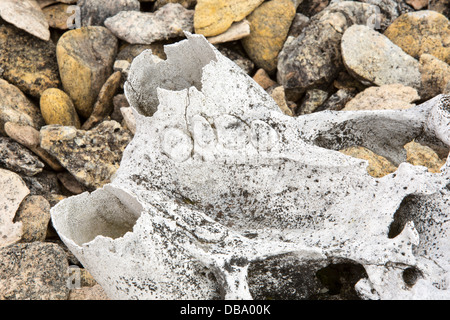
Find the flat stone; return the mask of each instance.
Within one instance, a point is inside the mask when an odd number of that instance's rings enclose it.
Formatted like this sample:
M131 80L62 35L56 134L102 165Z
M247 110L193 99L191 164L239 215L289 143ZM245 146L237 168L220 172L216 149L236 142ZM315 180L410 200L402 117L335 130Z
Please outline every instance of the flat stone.
M31 176L42 172L44 165L37 156L33 154L30 150L10 138L0 136L0 167L8 169L18 173L22 173Z
M125 126L133 135L136 133L136 120L133 113L132 109L129 107L122 107L120 110L122 115Z
M131 44L150 44L157 41L178 37L184 37L184 31L193 32L193 23L194 11L185 8L177 3L170 3L152 13L133 11L127 11L121 12L114 16L105 20L105 26L117 37Z
M277 58L287 37L289 29L296 12L296 8L291 0L272 0L263 3L250 14L247 18L250 24L250 35L241 40L243 46L251 60L259 67L267 71L270 75L276 71L278 59Z
M388 27L384 33L393 43L397 45L414 58L419 59L422 54L427 53L433 55L446 63L450 63L450 22L445 16L437 12L429 10L422 10L422 11L407 13L401 16L397 19Z
M49 24L38 3L34 0L24 0L20 1L14 0L2 0L0 3L0 15L4 20L29 33L47 42L50 38Z
M43 195L50 203L49 196L52 194L63 194L63 192L57 178L57 173L53 171L47 170L43 170L43 172L33 176L20 175L21 179L23 180L30 192L30 195Z
M0 26L0 69L4 70L2 78L15 85L25 93L35 97L40 97L41 93L49 88L58 87L60 84L57 61L55 51L55 46L52 41L44 41L25 32L11 25L4 25Z
M407 162L417 166L422 166L427 167L429 172L436 173L440 173L442 168L445 164L445 159L441 159L436 152L429 147L420 144L414 141L412 141L404 146L407 152Z
M258 69L254 76L253 75L253 80L254 80L265 90L272 86L276 85L277 83L270 78L270 77L264 69Z
M377 110L400 109L407 109L415 106L414 102L420 101L420 97L416 89L399 84L391 84L389 85L383 85L379 87L370 87L356 95L353 99L348 102L343 109L343 111L358 110Z
M108 18L113 16L123 11L140 11L140 2L136 0L78 0L77 4L80 9L81 19L81 24L83 27L90 26L104 26L104 21Z
M78 114L87 119L91 114L98 95L104 83L112 73L114 61L118 48L118 41L110 31L103 27L97 26L86 27L65 32L58 42L56 50L61 78L64 90L72 99Z
M223 33L216 36L210 37L208 37L208 41L212 44L224 43L227 42L239 40L246 37L250 35L251 31L250 24L247 20L243 20L238 22L233 23L229 29Z
M90 131L78 130L73 127L68 127L53 125L45 127L41 129L41 147L57 159L80 183L89 188L98 188L109 182L119 166L123 151L131 139L131 135L125 130L115 121L104 121Z
M81 128L84 130L88 130L102 121L103 119L111 114L114 108L113 101L114 96L120 85L122 73L120 71L116 71L110 76L103 86L98 96L98 99L94 106L93 111L91 115L86 121Z
M64 252L58 245L50 243L34 242L9 246L0 250L0 300L67 300L69 292L67 286L67 273L68 263Z
M446 88L450 83L450 66L446 63L437 58L432 55L428 54L424 54L420 56L420 70L422 77L422 86L420 94L423 99L429 99L439 94L446 92Z
M58 179L61 183L67 190L73 194L79 194L84 192L88 190L79 182L68 172L63 172L57 174Z
M46 124L39 111L39 108L32 103L22 92L22 91L15 86L0 78L0 133L6 134L4 126L8 122L27 125L39 130L41 126Z
M282 86L278 86L272 90L271 96L277 104L282 112L287 115L291 116L295 115L294 111L289 107L287 103L284 89Z
M358 91L354 88L341 88L333 94L320 106L315 110L317 111L321 111L325 110L336 111L342 110L349 101L354 98L357 92Z
M299 106L299 108L298 113L301 115L310 114L314 112L326 101L329 96L328 92L318 89L310 89L312 90L307 90L307 91L304 98L302 103Z
M50 27L62 30L66 30L70 28L69 27L67 22L69 18L73 15L72 10L70 10L70 5L62 3L57 3L57 4L45 7L42 10L47 20Z
M164 51L164 45L167 43L164 41L158 41L160 42L155 42L151 44L131 44L127 45L120 49L119 53L117 55L116 60L125 60L131 63L134 59L136 57L140 54L145 50L152 50L153 54L164 60L166 59L166 55Z
M22 222L23 230L23 234L20 242L27 242L44 241L46 237L48 225L50 220L50 204L43 196L37 195L30 195L23 200L16 214L15 221Z
M260 5L265 0L250 0L232 1L232 2L224 0L198 0L195 8L194 23L195 33L204 35L206 37L215 36L224 32L229 29L233 22L241 21Z
M407 54L399 47L393 43L385 36L363 25L354 25L347 29L343 36L341 45L343 61L348 71L367 85L381 85L398 83L418 89L420 89L421 85L420 65L418 61Z
M0 194L0 248L4 247L17 242L21 239L23 233L22 224L21 222L13 222L15 216L21 202L30 192L23 180L14 172L0 168L0 190L3 190ZM0 268L0 273L5 271L4 268ZM0 289L0 294L3 292ZM0 265L2 262L0 258ZM4 277L0 277L1 280Z
M305 27L300 35L296 38L286 42L278 56L277 75L277 82L284 86L286 90L293 91L298 91L301 95L306 89L319 88L325 86L329 86L338 75L343 68L341 52L340 46L343 33L349 27L354 24L366 24L376 11L377 7L367 4L350 1L343 1L331 5L312 17L309 24Z
M40 99L40 105L41 113L47 125L56 124L66 126L73 126L80 129L80 121L74 105L70 97L63 91L59 89L55 88L51 88L44 91Z

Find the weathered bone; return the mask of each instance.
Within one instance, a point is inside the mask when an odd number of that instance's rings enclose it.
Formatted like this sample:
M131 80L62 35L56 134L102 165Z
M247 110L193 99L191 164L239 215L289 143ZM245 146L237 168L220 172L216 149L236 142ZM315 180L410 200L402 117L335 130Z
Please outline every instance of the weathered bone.
M136 135L125 151L120 168L112 182L90 194L86 193L63 200L52 211L53 223L61 238L111 297L117 299L211 299L219 297L233 299L267 298L258 294L259 289L275 279L273 274L263 271L273 265L284 265L295 278L305 278L305 282L291 289L288 285L273 289L297 292L294 298L308 298L317 286L304 271L314 272L331 263L347 261L364 266L368 276L360 280L355 287L361 297L371 299L450 298L450 265L449 226L450 180L449 159L439 174L429 173L426 168L403 163L406 157L402 146L414 138L446 151L450 143L448 97L439 96L419 106L399 111L322 112L295 118L284 115L269 95L233 63L223 56L200 35L185 34L188 39L166 47L167 61L155 59L150 51L145 51L133 61L125 90L137 121ZM395 173L376 179L367 174L367 161L352 158L335 150L352 145L364 146L400 165ZM405 284L405 275L412 271L419 280Z

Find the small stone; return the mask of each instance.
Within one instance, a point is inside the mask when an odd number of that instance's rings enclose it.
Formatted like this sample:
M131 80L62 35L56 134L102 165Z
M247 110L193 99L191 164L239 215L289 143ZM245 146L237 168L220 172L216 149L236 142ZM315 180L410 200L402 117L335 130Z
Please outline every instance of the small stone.
M299 36L303 31L308 24L309 24L310 20L307 16L301 13L296 13L291 25L288 33L288 37L293 37L295 38Z
M223 43L233 41L239 40L246 37L250 35L251 31L250 28L250 24L247 20L243 20L238 22L233 23L229 29L223 33L216 36L210 37L207 38L210 43L213 44Z
M45 170L37 175L31 176L21 175L21 178L25 183L27 187L30 191L30 195L43 195L50 203L49 195L54 194L61 194L63 193L57 178L57 174L52 171Z
M357 92L358 91L354 88L344 88L340 89L329 97L323 104L316 109L316 112L326 110L337 111L342 110L349 101L354 98Z
M420 89L421 85L420 65L418 61L408 55L399 47L393 43L385 36L363 25L354 25L347 29L342 38L341 44L343 61L348 71L367 85L381 85L398 83L418 89Z
M91 114L98 95L103 85L113 71L113 66L118 48L118 41L110 31L103 27L97 26L86 27L65 32L58 42L56 50L61 78L64 90L72 99L78 114L87 119Z
M136 122L132 109L128 107L129 108L121 108L120 110L122 114L123 120L125 124L127 129L129 129L132 134L134 135L136 132Z
M416 10L421 10L426 7L428 6L428 4L429 0L406 0L406 3L410 5Z
M140 5L139 1L135 0L78 0L77 4L80 9L81 19L81 24L83 27L90 26L104 26L104 21L108 18L113 16L123 11L140 11Z
M44 241L47 233L47 229L50 219L50 204L43 196L37 195L30 195L23 200L16 214L15 221L22 222L23 229L22 242Z
M122 113L121 112L121 108L125 108L130 107L129 103L124 94L117 94L113 99L114 110L113 111L110 117L111 119L116 121L120 123L123 119Z
M67 22L69 18L73 15L72 11L70 9L70 5L61 3L57 3L57 4L46 7L42 9L50 27L62 30L66 30L70 28L69 27Z
M308 114L310 114L316 111L327 99L329 95L328 92L318 89L311 89L306 92L305 97L302 103L300 104L298 113L301 115Z
M392 42L404 50L408 54L417 59L419 59L422 54L426 53L430 54L447 63L450 63L450 22L445 16L437 12L429 10L414 12L404 14L397 19L388 27L384 33Z
M272 86L276 85L277 83L270 78L270 77L264 69L258 69L254 76L253 75L253 80L254 80L265 90Z
M97 284L91 287L82 287L78 289L74 289L70 291L69 297L68 300L110 300L102 288L99 284Z
M113 104L113 100L114 96L120 85L121 78L122 72L118 71L112 74L105 83L102 88L99 94L98 99L94 107L93 111L91 115L83 125L82 128L84 130L88 130L102 121L105 117L109 116L112 112L114 107Z
M55 51L55 46L52 41L44 41L33 36L11 25L0 25L0 68L4 70L2 77L9 82L17 86L21 91L34 97L40 97L41 93L49 88L58 87L60 83L58 71L58 66Z
M47 126L41 129L41 147L57 159L80 183L89 188L98 188L110 182L112 176L119 167L123 152L125 148L131 140L131 135L125 130L116 121L104 121L92 130L87 131L81 130L77 130L73 127L58 126L56 125Z
M178 3L170 3L152 13L133 11L127 11L121 12L105 21L105 26L117 37L131 44L150 44L154 42L179 37L184 37L184 31L193 32L193 21L194 11L186 9Z
M82 193L88 190L74 178L71 174L67 172L62 172L64 173L58 173L57 175L58 179L64 187L65 188L74 195Z
M21 222L12 222L20 205L23 200L30 192L23 180L14 172L0 168L0 244L0 248L4 247L17 242L21 239L23 233L22 224ZM0 272L4 272L4 268L0 268ZM0 290L0 295L2 294L2 290ZM0 258L0 266L2 262ZM0 275L0 282L2 278Z
M11 122L19 124L28 125L39 130L45 123L45 122L40 113L38 108L15 86L0 78L0 133L4 134L6 133L4 127L6 122Z
M169 3L178 3L182 5L184 7L188 9L194 9L195 5L197 4L197 0L156 0L155 2L154 9L158 9ZM150 0L152 1L154 0Z
M164 60L166 59L166 55L164 49L165 42L153 42L155 43L144 45L146 44L130 44L121 49L116 58L116 60L126 60L131 64L135 57L136 57L140 54L145 50L152 50L153 54Z
M270 74L275 73L277 66L277 58L279 53L282 48L287 36L291 24L297 10L291 0L272 0L263 3L250 14L247 18L251 25L250 29L251 31L250 35L241 40L244 48L252 61L259 67L264 69Z
M420 70L422 78L422 87L420 93L422 99L430 99L438 94L445 93L446 88L450 83L450 67L448 64L429 54L424 54L420 56Z
M413 103L421 99L416 89L399 84L392 84L390 85L385 85L378 87L370 87L356 95L356 96L345 105L343 111L360 110L378 110L401 109L407 109L416 105Z
M385 158L374 153L368 149L363 147L350 147L345 149L339 150L342 153L349 156L361 159L367 160L368 162L367 172L373 177L380 178L396 171L398 168Z
M243 0L230 2L225 0L198 0L195 8L194 23L195 33L204 35L206 37L215 36L224 32L229 29L233 22L241 21L260 5L265 0Z
M0 16L6 21L45 41L50 40L50 35L49 26L45 16L37 2L33 0L23 0L19 1L15 0L2 0L0 3Z
M281 86L275 87L272 91L271 95L280 108L281 111L285 114L290 116L294 116L295 114L293 110L288 106L285 95L284 88Z
M32 152L25 147L10 138L0 136L0 167L8 169L18 173L22 173L31 176L42 172L44 165Z
M80 129L80 121L75 109L74 105L72 101L68 95L63 91L59 89L55 88L51 88L44 91L40 99L40 105L41 113L47 125L56 124L66 126L73 126Z
M50 243L35 242L29 243L17 244L0 249L0 300L67 300L69 292L67 286L67 273L68 263L64 252L58 245Z
M365 3L374 5L379 8L373 14L371 20L371 26L378 31L382 32L396 19L401 15L408 12L412 12L413 9L401 0L359 0Z
M442 14L448 18L450 18L450 0L429 0L428 9L428 10L432 10L438 12Z
M429 172L436 173L440 173L442 168L445 163L445 159L440 159L438 155L435 151L428 147L420 144L414 141L412 141L404 146L407 152L407 162L414 165L427 167Z
M304 0L300 2L298 6L297 11L307 16L307 17L311 17L317 14L323 10L330 4L330 0Z

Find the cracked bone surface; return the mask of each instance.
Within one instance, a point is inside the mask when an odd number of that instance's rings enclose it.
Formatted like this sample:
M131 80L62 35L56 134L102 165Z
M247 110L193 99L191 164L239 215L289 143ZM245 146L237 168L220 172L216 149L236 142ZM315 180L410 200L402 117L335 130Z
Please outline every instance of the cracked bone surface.
M317 271L332 264L347 263L363 267L366 273L354 286L359 297L366 299L450 299L450 172L448 159L440 173L429 173L426 168L405 163L406 155L403 146L414 139L438 150L447 150L450 139L450 110L448 97L442 95L420 105L406 110L333 112L327 111L295 118L283 114L269 95L232 62L223 56L202 36L186 34L187 39L165 47L167 60L156 59L150 51L145 51L133 61L125 90L136 119L136 134L126 149L120 167L111 183L91 193L85 193L65 199L52 209L53 225L64 242L101 285L111 299L248 299L252 298L307 299L323 288L315 276ZM366 172L367 162L341 154L338 150L353 145L364 146L400 165L397 171L381 178L373 178Z

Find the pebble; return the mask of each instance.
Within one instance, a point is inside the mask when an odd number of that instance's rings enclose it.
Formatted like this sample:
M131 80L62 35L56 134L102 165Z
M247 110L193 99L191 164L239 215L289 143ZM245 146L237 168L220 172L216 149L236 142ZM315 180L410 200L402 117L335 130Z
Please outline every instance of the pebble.
M390 161L385 158L381 156L376 154L370 150L364 147L357 146L351 147L340 150L339 151L344 154L352 157L367 160L368 162L367 172L373 177L380 178L396 171L397 167L390 162Z
M304 98L303 101L298 108L298 114L301 115L310 114L316 111L327 99L329 95L326 91L319 89L309 89L311 90L307 90Z
M398 83L418 89L421 87L421 82L420 65L418 61L404 52L402 49L393 43L385 36L363 25L354 25L345 31L341 44L343 61L348 71L354 75L367 85L380 85Z
M76 195L84 192L88 190L81 184L68 172L61 172L63 173L58 173L57 176L58 179L64 187L65 188L71 193L75 195Z
M15 221L22 223L23 231L21 242L25 242L44 241L47 233L47 229L50 219L50 204L43 196L37 195L30 195L23 200L16 214Z
M296 8L291 0L272 0L263 3L250 14L247 18L250 24L250 35L241 40L243 46L250 59L260 68L262 68L270 74L275 73L277 66L277 57L283 46L288 34L292 22L295 16Z
M53 156L81 183L86 187L96 189L111 181L111 177L119 167L123 152L125 148L131 140L131 135L125 130L116 121L104 121L90 131L78 130L73 127L60 126L54 125L47 126L41 129L41 147Z
M46 123L39 112L39 108L36 106L15 86L0 78L0 133L4 135L6 134L4 127L6 122L11 122L30 126L39 130Z
M316 112L325 110L336 111L342 110L348 102L352 100L355 96L357 92L358 91L354 88L343 88L339 89L334 93L320 106L315 110Z
M379 8L372 12L371 20L370 23L375 30L382 32L396 19L401 15L408 12L413 11L413 9L409 6L402 0L359 0L362 2L376 6Z
M57 43L56 51L61 78L64 90L71 98L79 115L87 119L91 114L98 95L103 85L113 71L113 66L118 47L118 41L110 31L103 27L99 26L93 26L68 31L64 33Z
M69 27L67 22L69 18L73 15L72 11L70 9L70 5L62 3L57 3L57 4L45 7L42 10L47 20L50 27L62 30L66 30L70 28Z
M157 41L178 37L184 37L184 31L193 32L193 23L194 11L185 8L177 3L169 3L153 13L133 11L123 11L112 17L105 20L105 26L117 37L131 44L150 44Z
M53 124L57 124L65 126L73 126L80 129L80 121L77 113L73 103L70 97L63 91L59 89L55 88L51 88L44 91L40 99L40 105L41 113L47 125Z
M134 116L134 114L131 108L129 107L125 107L120 109L123 119L125 126L133 135L136 133L136 120Z
M91 287L82 287L78 289L74 289L70 291L68 300L110 300L102 288L99 284L97 284Z
M0 168L0 190L3 190L0 194L0 248L10 245L19 241L22 236L22 223L13 221L21 202L30 192L26 185L19 175L11 171ZM1 266L2 262L0 258L0 273L5 271ZM0 288L0 295L2 294L2 290ZM0 281L2 281L2 276L0 276Z
M197 0L156 0L154 5L154 9L158 9L169 3L178 3L182 5L184 7L188 9L194 9L195 5L197 4ZM153 0L148 0L151 1L155 1Z
M30 192L30 195L41 195L47 199L50 203L51 195L56 194L62 194L63 192L58 182L57 175L54 171L45 170L37 175L32 176L20 175L21 179L23 180Z
M69 292L67 285L67 275L68 264L66 256L63 250L57 244L38 242L17 244L0 249L0 300L67 300Z
M446 89L450 83L450 67L448 64L429 54L423 54L420 58L420 70L422 78L422 86L420 94L423 99L430 99L438 94L445 93Z
M278 86L272 90L271 95L274 100L277 104L282 112L287 115L292 116L296 115L295 114L293 110L288 104L286 100L285 92L283 86Z
M123 118L122 114L120 110L123 108L130 107L129 103L124 94L117 94L113 99L113 101L114 109L110 116L111 120L114 120L120 123L122 122Z
M420 144L414 141L412 141L404 146L407 152L407 162L416 165L423 166L427 167L429 172L436 173L440 173L440 170L444 165L446 161L445 159L441 159L435 151L428 147Z
M114 108L113 101L114 96L120 85L121 81L121 77L122 73L118 71L112 74L105 83L99 93L98 98L91 115L87 120L81 127L84 130L88 130L90 129L102 121L103 119L111 114Z
M407 109L415 106L414 102L420 101L420 97L416 89L399 84L391 84L389 85L383 85L379 87L370 87L356 95L353 99L346 104L343 110L345 111L364 110L382 110L403 109Z
M195 8L194 23L195 33L202 34L206 37L215 36L224 32L229 29L233 22L241 21L260 5L265 0L243 0L230 2L226 0L198 0Z
M444 15L448 18L450 18L450 0L429 0L428 9L431 10L436 11Z
M34 97L39 98L42 92L49 88L58 87L60 83L58 71L58 66L55 51L55 44L51 41L44 41L25 32L11 25L0 25L0 68L4 70L2 77L9 82L17 86L21 91Z
M409 5L411 5L415 10L419 10L423 9L428 6L428 4L429 0L406 0L405 2Z
M123 11L140 11L140 2L137 0L78 0L77 5L80 9L81 21L81 26L104 26L104 21L108 18L113 16Z
M263 69L258 69L254 76L253 75L253 80L254 80L265 90L272 86L276 85L277 83L271 79L267 72Z
M33 154L30 150L10 138L0 136L0 167L2 167L18 173L22 173L26 175L32 176L43 171L44 165L37 156Z
M39 5L33 0L23 0L19 1L15 0L2 0L0 3L0 16L4 20L29 33L47 42L50 38L49 24Z
M447 63L450 63L450 21L443 15L434 11L426 10L403 14L388 27L384 33L390 40L408 54L417 59L419 59L422 54L426 53L430 54Z

